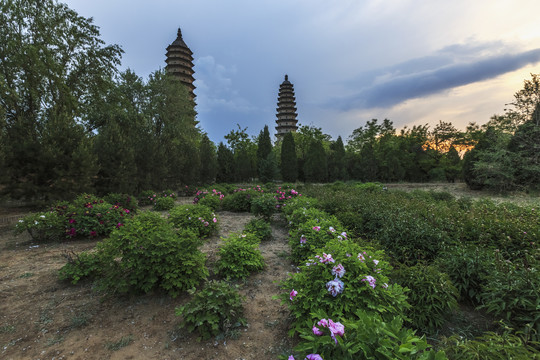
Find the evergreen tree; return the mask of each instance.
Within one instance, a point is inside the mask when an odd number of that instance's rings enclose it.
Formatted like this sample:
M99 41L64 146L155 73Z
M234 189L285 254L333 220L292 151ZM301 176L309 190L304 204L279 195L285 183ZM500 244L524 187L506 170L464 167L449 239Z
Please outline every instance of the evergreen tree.
M105 46L99 35L98 28L65 5L51 0L36 1L26 0L12 0L0 4L0 105L3 110L0 121L4 158L4 192L15 198L40 199L47 202L53 199L73 197L77 192L91 191L92 181L97 172L96 158L92 151L92 135L89 131L95 126L87 120L91 104L107 90L120 59L121 49L116 46Z
M268 171L268 164L269 166L268 158L272 151L272 145L269 132L267 124L265 125L263 130L260 133L258 137L257 148L257 174L260 180L262 171L263 171L262 167L266 167L264 171Z
M277 178L279 173L278 168L276 154L272 151L266 158L262 160L259 167L260 171L259 180L264 183L272 181Z
M209 139L205 132L202 136L200 147L200 174L199 178L200 182L204 184L211 183L215 181L218 168L216 151L214 143Z
M340 135L335 142L331 143L330 148L330 154L328 164L328 180L331 182L338 180L347 180L348 176L347 175L346 164L345 149Z
M286 133L283 138L281 149L281 170L282 180L286 182L296 182L298 175L298 159L297 159L295 142L292 133Z
M304 166L305 182L325 182L327 179L327 158L322 142L319 140L313 140L309 148Z
M221 141L218 146L217 155L218 170L216 176L216 181L222 183L229 183L234 181L234 155L232 151L223 144Z

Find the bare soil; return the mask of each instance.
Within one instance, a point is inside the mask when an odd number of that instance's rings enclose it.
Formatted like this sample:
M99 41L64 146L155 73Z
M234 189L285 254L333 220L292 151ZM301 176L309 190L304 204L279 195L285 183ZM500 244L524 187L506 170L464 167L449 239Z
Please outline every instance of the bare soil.
M260 248L266 264L266 269L239 283L241 292L245 297L245 317L248 323L234 338L213 339L209 341L196 341L198 336L178 327L182 319L175 315L175 308L191 299L186 293L174 299L160 292L137 296L115 297L97 293L90 283L72 285L58 280L57 272L66 263L65 252L79 252L91 249L96 245L97 240L81 240L47 244L32 242L29 237L22 235L15 237L8 226L0 226L0 358L5 359L247 359L276 358L280 354L290 354L294 342L287 335L289 325L287 308L271 297L280 293L278 282L284 279L293 268L288 258L287 230L284 222L276 218L272 222L273 240L262 242ZM202 249L207 255L207 265L212 269L221 241L231 232L241 231L253 215L221 212L219 233L207 240Z

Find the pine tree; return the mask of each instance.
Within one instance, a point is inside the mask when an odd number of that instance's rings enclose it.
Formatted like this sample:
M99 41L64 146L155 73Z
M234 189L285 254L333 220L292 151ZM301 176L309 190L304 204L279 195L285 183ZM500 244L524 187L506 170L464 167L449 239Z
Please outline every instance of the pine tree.
M206 133L204 133L201 140L200 147L200 174L199 179L201 183L206 184L214 182L216 178L217 170L217 156L215 146L213 142L209 139Z
M343 143L341 136L339 136L337 140L330 145L330 154L328 164L328 180L331 182L338 180L342 181L347 179L347 174L345 158L345 151Z
M285 133L281 147L281 170L282 180L286 182L296 182L298 175L298 159L297 159L295 142L292 133Z
M269 132L267 124L265 125L263 130L260 133L258 137L257 150L257 174L260 179L263 171L263 166L268 167L268 157L272 152L272 145ZM266 172L269 169L265 169ZM262 180L260 181L267 182Z
M216 176L216 181L220 183L228 183L234 181L234 155L232 151L223 144L221 141L218 146L217 155L218 170Z
M304 166L305 178L306 182L325 182L327 179L327 157L323 146L321 140L313 140L310 145L309 148Z

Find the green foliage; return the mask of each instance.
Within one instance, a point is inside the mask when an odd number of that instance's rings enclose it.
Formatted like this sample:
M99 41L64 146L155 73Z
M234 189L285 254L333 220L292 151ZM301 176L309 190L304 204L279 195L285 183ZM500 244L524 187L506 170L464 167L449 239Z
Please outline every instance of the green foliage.
M302 359L308 354L319 354L324 359L354 360L359 359L402 359L443 360L447 359L444 352L431 350L424 337L417 337L414 331L403 327L403 321L399 316L385 322L379 314L357 309L354 319L344 319L338 322L344 326L344 336L334 335L335 341L330 335L329 329L312 322L306 322L305 327L300 332L301 342L295 348L295 353L299 354L298 359ZM325 319L328 317L319 311L311 316L316 319ZM312 326L316 326L323 333L319 337L313 333Z
M317 183L324 182L327 180L328 167L327 162L327 156L325 150L321 141L312 140L310 144L308 153L306 155L304 167L304 173L306 182L313 182Z
M48 211L50 212L45 212L27 215L16 224L15 231L18 234L22 233L26 231L30 234L31 238L35 241L59 241L65 237L65 217L55 211Z
M202 238L208 237L216 231L218 226L218 219L212 209L203 205L183 205L174 207L169 213L168 221L173 224L175 228L182 230L183 229L188 229L194 232L198 236Z
M214 144L208 137L206 133L204 133L201 140L200 147L200 173L198 178L200 182L205 183L212 183L216 179L216 175L218 170L218 166L216 148Z
M216 181L218 182L229 183L235 181L234 155L231 149L227 148L221 141L218 146L217 155L218 170L216 176Z
M260 240L257 236L251 233L238 234L232 233L229 237L223 239L224 243L220 248L219 253L219 259L216 264L218 272L221 276L227 279L242 279L248 277L251 273L262 270L265 266L263 257L258 248Z
M212 194L202 197L197 203L198 205L205 206L215 211L219 210L221 207L221 203L222 197L221 199L220 195Z
M109 238L98 244L97 249L105 264L103 276L100 280L100 286L108 291L124 293L129 291L142 292L146 293L156 288L164 289L173 297L177 296L180 292L192 288L208 276L208 271L205 266L205 256L196 246L201 242L196 235L188 231L177 231L158 214L151 212L144 212L128 221L122 226L112 232Z
M152 205L153 205L157 196L157 195L156 191L152 190L145 190L140 193L138 197L138 202L139 206Z
M63 281L68 281L75 285L80 281L86 279L93 279L98 277L102 272L104 265L102 258L97 253L84 251L78 254L73 253L65 255L68 261L59 271L59 279Z
M448 274L453 284L459 292L461 300L467 300L477 305L481 300L480 295L483 286L488 275L492 270L492 263L493 259L489 252L481 248L474 246L468 246L454 246L444 250L439 256L437 260L437 264L440 270Z
M283 181L290 182L295 182L298 177L298 161L295 146L295 142L292 133L286 133L283 138L281 149L281 173Z
M520 337L505 332L501 335L491 332L484 333L484 335L473 340L464 339L456 335L445 340L443 348L449 358L459 360L506 360L510 359L519 360L526 360L535 359L540 357L540 352L536 349L523 343Z
M254 198L261 195L260 191L249 189L245 189L241 188L236 190L233 194L225 196L222 201L222 206L224 210L236 212L250 212L251 208L251 203Z
M391 321L394 317L403 315L408 306L405 291L399 284L388 285L390 268L383 252L364 248L349 240L333 240L317 251L317 255L309 258L307 262L299 266L299 272L292 274L286 281L282 282L280 286L285 292L280 295L283 304L287 304L293 317L293 332L303 328L305 321L311 322L315 321L312 314L320 310L332 318L339 317L353 319L357 310L364 310L380 314L385 321ZM332 285L336 286L335 280L340 280L343 284L342 292L333 290ZM341 277L333 269L340 265L346 270ZM293 291L297 293L294 297Z
M170 197L157 197L155 200L153 209L156 211L164 211L169 210L173 208L175 204L175 202L174 198Z
M313 209L319 208L319 202L317 198L305 196L300 197L294 197L286 201L286 206L282 206L281 209L282 213L287 217L293 213L296 210L300 208L306 209L315 208Z
M127 209L131 212L136 212L138 209L138 201L132 195L115 193L110 193L102 197L104 201L113 205L116 205L122 208Z
M203 289L198 292L193 296L192 300L185 305L176 308L175 315L184 317L180 327L187 327L190 332L197 331L202 339L206 340L221 333L230 334L234 329L246 324L246 320L242 318L243 312L243 298L238 292L237 288L224 281L215 281L213 280L206 283Z
M526 342L531 341L540 342L540 291L540 276L539 272L540 264L537 254L526 255L524 258L511 261L503 258L500 253L496 251L494 267L489 274L485 282L480 295L482 303L480 307L490 313L500 317L521 333Z
M447 274L441 272L433 265L428 266L420 264L410 267L403 267L393 272L393 281L410 290L408 300L411 306L409 310L406 314L415 328L422 330L440 328L451 311L457 309L457 300L459 293L450 280Z
M266 220L256 218L251 220L245 225L244 229L244 233L252 233L256 235L261 241L266 241L272 239L272 231L271 226Z
M272 194L263 194L262 196L256 197L252 199L251 204L251 211L254 215L263 217L265 219L269 220L276 210L277 202L275 198Z

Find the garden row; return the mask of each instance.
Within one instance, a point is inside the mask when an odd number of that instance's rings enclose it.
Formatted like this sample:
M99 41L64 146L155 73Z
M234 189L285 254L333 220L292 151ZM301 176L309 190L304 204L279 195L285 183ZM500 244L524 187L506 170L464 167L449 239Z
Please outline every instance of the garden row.
M316 273L313 279L306 279L313 271L313 255L331 254L335 262L323 272L328 280L338 263L348 270L344 262L360 256L356 251L344 250L351 239L378 262L376 276L365 271L346 280L347 273L338 281L346 286L344 291L336 297L345 297L347 285L353 279L379 286L384 276L391 277L387 290L398 284L409 289L408 302L412 307L404 306L398 313L407 325L428 334L437 334L459 302L474 305L490 313L501 326L474 339L464 339L455 335L436 345L445 350L449 358L531 358L538 355L538 338L540 322L540 277L538 273L539 256L537 247L540 219L535 209L506 204L497 205L488 201L455 200L450 194L417 192L411 194L386 191L378 184L364 184L353 186L338 183L331 186L305 188L302 193L314 196L295 200L285 208L291 227L291 242L293 258L298 264L308 262L300 267L300 274L292 278L305 279L306 284L325 283ZM308 288L309 304L320 304L330 317L332 312L343 317L344 305L335 305L321 290L317 293L315 288ZM292 304L300 301L298 319L307 317L314 310L303 303L298 286L292 280L290 285L298 294ZM384 260L388 260L395 269L385 272ZM383 254L370 254L369 247L384 250ZM337 250L345 252L346 259L335 259ZM374 305L360 304L356 308L372 309ZM310 201L297 209L294 202ZM366 295L358 293L352 298L361 297L366 301ZM388 309L383 309L382 314L392 314ZM332 243L339 242L332 253ZM346 231L347 239L343 236L342 231Z

